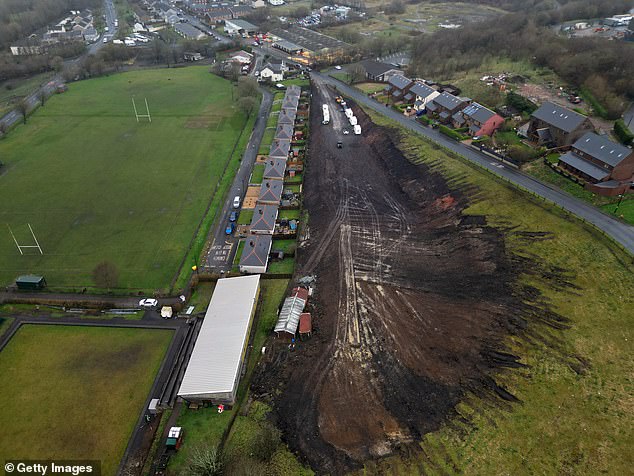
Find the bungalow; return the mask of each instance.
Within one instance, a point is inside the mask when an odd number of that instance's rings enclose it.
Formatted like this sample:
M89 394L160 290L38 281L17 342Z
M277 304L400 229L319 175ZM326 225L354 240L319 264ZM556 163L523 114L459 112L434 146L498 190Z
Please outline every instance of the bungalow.
M289 85L286 91L286 97L291 96L295 96L300 97L301 95L301 89L299 86L295 85Z
M281 109L279 114L278 121L278 125L281 124L287 124L294 125L296 116L296 111L293 109Z
M414 108L418 111L424 111L428 103L441 94L438 91L423 83L418 81L417 81L409 88L409 93L414 94Z
M460 98L446 92L443 93L434 98L431 102L429 102L426 108L428 116L436 116L442 123L449 123L453 116L458 112L465 108L469 103L471 101L465 98Z
M261 80L267 80L276 83L284 80L284 73L280 64L277 64L269 62L263 68L260 72L259 76Z
M257 201L258 204L265 204L277 206L279 205L281 200L283 188L283 181L277 180L265 180L261 186L259 197Z
M299 97L295 96L285 96L283 100L282 107L282 108L289 109L293 109L297 110L299 103Z
M558 147L569 146L587 132L594 131L594 127L588 118L584 116L566 108L550 102L544 102L532 115L527 132L528 138L542 144L554 144Z
M272 244L272 235L264 234L259 234L248 233L238 267L242 273L251 273L249 274L265 273Z
M391 76L398 75L403 75L403 71L394 67L393 65L373 60L364 60L359 63L365 72L366 79L370 81L383 82L387 82Z
M405 95L409 92L409 88L413 85L412 81L404 76L400 75L392 75L388 80L388 84L385 89L387 90L388 95L392 100L394 102L399 101L403 101Z
M455 128L469 127L469 134L473 136L481 136L485 135L490 136L504 123L504 119L493 111L477 103L472 103L462 110L455 113L452 117L452 122Z
M277 158L287 160L291 149L290 141L286 140L274 140L270 147L269 158Z
M286 157L281 158L269 158L266 162L265 169L263 177L264 179L279 180L283 180L285 175L286 167ZM288 141L283 142L290 145Z
M278 124L278 126L273 140L280 141L291 141L293 138L293 133L294 129L292 125L288 124Z
M257 205L255 209L249 230L253 234L260 234L273 235L275 227L275 223L278 215L278 207L270 205Z
M571 150L559 158L559 166L586 181L586 188L597 194L611 196L617 195L626 192L634 180L634 151L620 144L614 143L604 136L600 136L593 132L588 132L573 144Z

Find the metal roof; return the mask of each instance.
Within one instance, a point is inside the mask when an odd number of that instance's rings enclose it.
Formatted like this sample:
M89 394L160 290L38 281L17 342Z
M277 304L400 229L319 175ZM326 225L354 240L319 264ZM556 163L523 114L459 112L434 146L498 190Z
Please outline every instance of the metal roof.
M619 163L630 155L634 153L632 150L625 146L611 141L607 138L591 132L588 132L573 144L573 148L585 153L613 167L617 166Z
M587 118L584 116L564 107L555 104L550 102L545 102L537 110L533 112L532 116L566 132L572 132L582 124Z
M238 19L231 19L225 21L225 24L229 23L240 29L247 31L258 31L258 27L244 20Z
M293 335L296 333L300 317L304 309L306 301L298 296L286 297L279 315L277 323L275 327L275 332L286 332Z
M569 152L559 158L560 161L599 181L604 179L610 175L610 171L602 168L578 156L572 152Z
M178 392L181 397L190 397L220 393L233 392L237 384L242 362L243 352L248 342L250 325L257 302L259 287L259 275L221 279L218 280L197 338Z

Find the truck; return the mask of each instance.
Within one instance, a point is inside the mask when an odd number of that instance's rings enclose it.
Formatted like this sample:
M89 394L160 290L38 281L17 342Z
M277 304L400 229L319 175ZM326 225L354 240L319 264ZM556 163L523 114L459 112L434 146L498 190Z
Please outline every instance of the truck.
M323 115L323 119L322 124L327 125L325 124L329 124L330 120L330 118L329 109L327 104L323 104L322 107Z
M357 125L352 126L354 127L354 134L356 135L360 135L361 133L361 126L357 124Z

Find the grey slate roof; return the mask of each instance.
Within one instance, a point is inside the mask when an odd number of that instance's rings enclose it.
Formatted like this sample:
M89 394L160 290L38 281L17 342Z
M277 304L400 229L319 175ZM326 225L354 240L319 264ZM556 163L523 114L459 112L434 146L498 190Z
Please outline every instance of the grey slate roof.
M293 137L293 133L294 129L292 125L288 124L279 124L276 130L274 140L283 140L290 141Z
M290 95L292 96L285 96L282 103L282 108L297 109L299 102L299 98L298 96L294 96Z
M253 232L267 233L272 234L275 227L275 223L278 213L278 207L273 205L257 205L255 209L250 227L250 231Z
M264 179L283 179L285 174L286 166L286 158L269 158L266 162L264 174Z
M295 85L291 85L287 88L285 96L295 96L299 97L301 94L301 89L299 86Z
M264 234L262 235L258 235L250 233L246 239L240 261L240 266L266 266L268 259L272 242L272 235Z
M586 117L566 108L550 102L545 102L537 110L533 112L532 116L543 121L548 124L566 132L572 132L582 124L586 119Z
M464 115L482 124L483 124L496 114L495 112L477 103L473 103L468 106L462 111Z
M286 160L288 157L290 150L290 141L286 140L275 140L271 145L269 154L269 158L280 158Z
M611 141L605 137L589 131L573 144L573 148L585 153L613 167L617 166L619 163L630 155L634 153L632 150L625 146Z
M461 112L459 111L452 116L452 120L459 124L463 124L465 121L465 119Z
M435 92L436 92L434 89L420 82L415 82L415 84L410 88L410 92L411 92L424 99Z
M382 75L389 71L397 69L393 65L373 60L368 59L360 62L360 65L365 69L366 73L374 77Z
M281 109L279 114L278 123L279 124L294 124L296 116L296 111L293 109Z
M427 110L431 112L435 112L438 108L438 106L432 101L431 101L427 103L426 108Z
M449 110L453 110L466 102L464 100L455 96L445 92L444 92L432 100L433 102L444 108Z
M281 200L281 197L283 189L283 182L279 180L265 180L262 184L258 200L257 202L261 204L271 204L278 205Z
M565 163L591 177L599 181L609 176L610 171L602 168L578 156L572 152L569 152L559 158L560 161Z
M406 76L398 75L392 75L388 81L389 84L394 87L400 90L406 89L412 82L410 79L405 77Z

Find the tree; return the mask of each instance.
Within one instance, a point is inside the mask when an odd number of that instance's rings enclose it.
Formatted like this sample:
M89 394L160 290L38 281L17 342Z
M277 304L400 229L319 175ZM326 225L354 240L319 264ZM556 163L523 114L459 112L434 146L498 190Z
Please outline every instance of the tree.
M192 450L189 462L188 473L193 476L221 476L223 473L223 464L222 457L217 447L207 446L201 446L203 445L193 448Z
M366 78L366 70L358 63L352 67L348 72L348 76L349 78L350 84L364 81Z
M44 90L43 89L39 91L37 96L40 102L42 107L44 106L46 101L48 98L48 93Z
M257 82L254 78L250 77L240 77L238 81L237 92L239 97L258 97L259 88Z
M23 123L26 124L27 122L27 116L30 108L28 102L26 98L21 99L16 106L17 112L21 115L23 119Z
M246 113L249 118L251 114L257 106L257 99L254 97L249 96L245 97L238 98L238 107Z
M101 261L94 269L92 275L93 275L93 279L97 287L103 288L110 289L114 287L118 284L119 274L117 267L112 262L108 261Z

